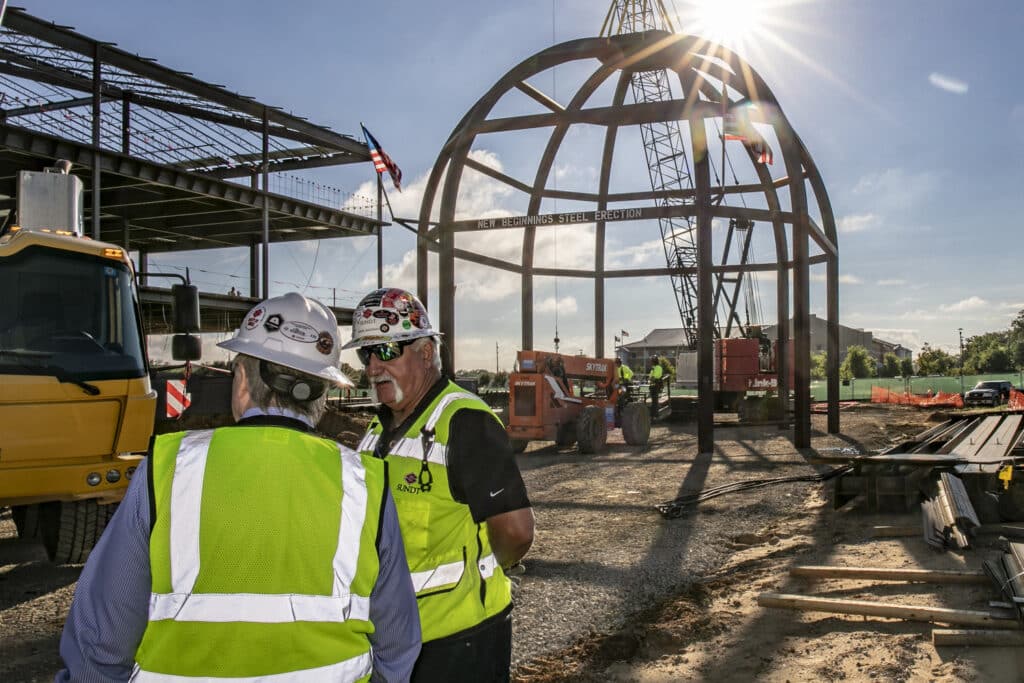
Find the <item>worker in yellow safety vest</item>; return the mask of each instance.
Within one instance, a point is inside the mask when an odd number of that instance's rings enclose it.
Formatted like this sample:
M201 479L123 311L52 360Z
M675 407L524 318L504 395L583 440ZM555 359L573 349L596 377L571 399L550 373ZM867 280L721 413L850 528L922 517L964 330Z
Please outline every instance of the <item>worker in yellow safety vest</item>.
M534 531L533 512L504 427L484 401L443 376L439 339L420 300L403 289L385 288L373 291L360 301L353 313L353 338L345 347L356 349L380 408L359 446L360 453L386 459L392 472L391 491L395 500L420 613L423 646L412 677L413 682L480 683L509 680L511 655L511 583L505 571L523 557L532 543Z
M140 463L122 503L82 571L59 648L66 667L56 681L370 681L409 681L421 640L417 609L394 502L387 489L387 464L312 433L325 409L327 387L353 385L339 369L336 316L325 306L294 292L262 302L247 313L235 337L218 345L234 352L231 408L235 426L159 435L148 458Z
M649 381L649 394L651 401L651 414L652 420L657 418L658 412L658 406L663 382L664 370L657 355L651 357L651 366L648 377Z
M621 358L616 358L615 363L617 367L617 373L620 384L626 384L632 381L634 374L630 367L622 362Z

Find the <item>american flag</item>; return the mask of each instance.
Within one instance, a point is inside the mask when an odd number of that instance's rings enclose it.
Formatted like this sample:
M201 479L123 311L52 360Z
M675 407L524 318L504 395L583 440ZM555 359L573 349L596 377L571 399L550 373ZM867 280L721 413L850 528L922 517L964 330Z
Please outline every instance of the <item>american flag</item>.
M379 175L386 170L390 176L394 185L397 190L401 191L402 172L369 131L361 124L362 131L368 147L376 171Z

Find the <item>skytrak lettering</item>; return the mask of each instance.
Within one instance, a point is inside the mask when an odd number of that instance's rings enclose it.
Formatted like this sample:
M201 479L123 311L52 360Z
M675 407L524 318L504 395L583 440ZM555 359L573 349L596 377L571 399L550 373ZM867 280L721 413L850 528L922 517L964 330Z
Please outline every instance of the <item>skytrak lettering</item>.
M559 224L573 224L606 221L630 220L643 218L643 208L630 208L628 209L614 209L586 212L534 215L527 215L477 220L476 228L481 229L510 228Z
M592 363L588 362L586 365L586 371L607 372L607 364L601 363Z

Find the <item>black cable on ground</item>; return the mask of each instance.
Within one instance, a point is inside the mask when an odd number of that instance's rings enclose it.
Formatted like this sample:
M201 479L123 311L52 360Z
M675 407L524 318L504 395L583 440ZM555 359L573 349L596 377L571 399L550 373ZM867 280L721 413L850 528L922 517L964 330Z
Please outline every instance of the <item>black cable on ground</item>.
M671 519L680 517L688 506L730 493L751 490L777 484L798 482L821 483L850 472L854 469L854 465L845 465L819 474L749 480L730 483L704 490L698 493L684 495L672 500L657 504L655 508L666 518Z

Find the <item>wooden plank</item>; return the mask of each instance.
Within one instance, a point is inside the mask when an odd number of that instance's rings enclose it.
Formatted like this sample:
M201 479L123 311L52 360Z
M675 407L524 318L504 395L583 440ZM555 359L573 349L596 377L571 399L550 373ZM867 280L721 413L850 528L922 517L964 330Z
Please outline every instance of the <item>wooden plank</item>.
M1005 524L983 524L975 529L975 534L1002 535L1010 537L1019 538L1024 537L1024 526L1020 526Z
M935 452L940 453L951 453L973 430L981 422L981 418L968 418L957 421L949 433L946 442Z
M884 525L872 527L872 537L877 538L891 538L915 536L921 534L921 529L919 525Z
M847 567L812 565L792 567L790 571L790 575L811 578L838 578L939 583L974 584L989 584L989 579L984 572L948 570L902 569L878 567Z
M934 646L1002 646L1015 647L1024 646L1024 631L994 630L949 629L933 629L932 634Z
M907 605L832 598L811 597L789 594L765 593L758 596L758 604L762 606L801 610L895 618L912 621L933 622L970 626L977 626L995 629L1019 629L1020 625L1016 620L995 618L988 612L915 605Z
M965 434L963 438L953 449L952 453L968 459L973 460L977 454L983 447L991 435L997 428L1001 420L1001 416L987 416L968 433Z
M1005 459L1016 443L1016 435L1021 423L1022 416L1018 414L1005 416L981 449L969 460L973 462L980 462Z

